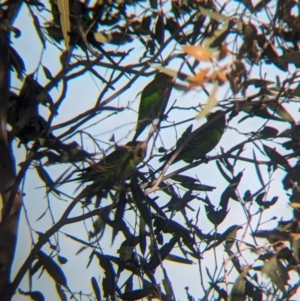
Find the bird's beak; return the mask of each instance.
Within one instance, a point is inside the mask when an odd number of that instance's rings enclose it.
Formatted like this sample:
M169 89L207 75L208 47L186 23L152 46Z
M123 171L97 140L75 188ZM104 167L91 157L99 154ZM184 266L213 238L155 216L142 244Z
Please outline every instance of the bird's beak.
M143 141L142 145L143 147L147 147L147 145L150 139L149 140L149 136L145 141Z

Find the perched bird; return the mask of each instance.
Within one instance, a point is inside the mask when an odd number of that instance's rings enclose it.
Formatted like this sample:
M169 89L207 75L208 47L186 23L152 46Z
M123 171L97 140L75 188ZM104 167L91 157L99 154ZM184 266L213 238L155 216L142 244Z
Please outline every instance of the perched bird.
M73 180L78 180L82 182L87 182L91 181L98 182L104 182L115 183L118 181L126 179L130 176L138 164L143 161L146 155L147 151L147 142L137 141L132 141L123 146L117 146L116 150L111 153L100 160L98 163L94 164L87 168L80 170L81 175Z
M189 142L185 145L176 158L172 163L182 160L190 164L193 160L202 158L216 146L220 140L223 134L226 124L226 120L224 112L220 110L217 111L212 113L207 116L208 121L198 129L190 133L188 137L192 135L193 136ZM163 157L159 160L160 162L165 161L170 159L180 146L184 143L185 139L180 139L177 144L175 150Z
M136 131L133 141L137 139L137 138L151 122L157 118L161 119L166 108L172 89L173 77L170 76L164 73L157 73L153 81L148 84L143 90L141 94Z
M55 139L55 137L50 130L50 128L47 122L42 116L38 115L30 117L28 121L22 129L18 134L17 136L21 141L22 143L26 143L29 141L34 141L39 138L50 139Z
M13 131L15 132L17 137L25 144L29 141L33 141L39 138L52 139L56 137L50 132L50 128L47 122L43 117L38 114L37 106L33 106L29 107L23 99L12 92L10 92L9 99L9 106L8 111L7 122L13 127ZM28 114L28 117L24 116Z

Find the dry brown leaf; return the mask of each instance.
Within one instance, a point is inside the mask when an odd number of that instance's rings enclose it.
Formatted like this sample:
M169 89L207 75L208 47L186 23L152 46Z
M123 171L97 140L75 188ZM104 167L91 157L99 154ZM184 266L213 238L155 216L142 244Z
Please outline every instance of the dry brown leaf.
M182 48L186 53L192 56L199 61L210 61L212 60L212 56L209 50L201 46L195 46L187 45L183 45Z
M226 57L229 51L226 44L224 43L223 43L220 48L220 52L219 52L217 57L218 61L220 61Z
M215 80L217 80L219 85L221 86L222 85L227 81L226 72L224 71L218 71L216 74Z
M210 82L217 81L219 86L223 85L227 80L226 73L227 75L227 73L225 69L224 70L220 69L222 70L217 70L212 73L209 77L208 82Z
M187 80L190 84L190 88L193 87L197 86L201 86L206 82L208 81L207 74L209 70L208 68L204 69L201 69L200 72L197 73L193 76L188 77Z

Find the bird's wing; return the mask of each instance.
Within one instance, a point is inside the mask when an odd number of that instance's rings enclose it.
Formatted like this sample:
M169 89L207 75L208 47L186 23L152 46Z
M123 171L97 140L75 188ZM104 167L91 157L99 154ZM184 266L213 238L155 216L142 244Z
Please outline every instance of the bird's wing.
M110 171L117 167L120 163L120 162L126 155L128 151L127 150L125 147L118 147L117 149L107 156L106 156L103 158L97 163L91 166L91 170L98 172L103 172L105 173Z

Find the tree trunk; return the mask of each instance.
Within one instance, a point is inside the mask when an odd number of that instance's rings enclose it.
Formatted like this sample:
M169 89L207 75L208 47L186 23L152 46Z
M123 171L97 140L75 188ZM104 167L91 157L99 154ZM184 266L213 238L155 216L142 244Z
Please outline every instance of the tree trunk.
M8 141L8 136L6 122L8 103L8 92L10 88L10 57L9 46L11 26L21 6L21 1L14 1L12 5L8 3L6 10L0 9L0 22L1 26L0 33L0 155L0 206L1 210L0 221L0 299L1 301L10 281L11 266L14 258L20 210L22 202L22 193L18 191L16 177L15 164L10 141Z

